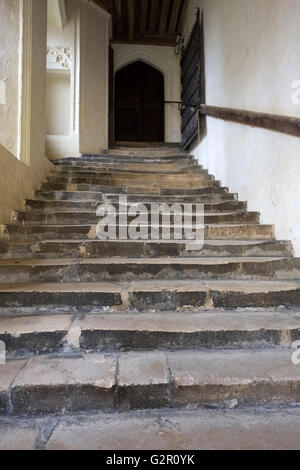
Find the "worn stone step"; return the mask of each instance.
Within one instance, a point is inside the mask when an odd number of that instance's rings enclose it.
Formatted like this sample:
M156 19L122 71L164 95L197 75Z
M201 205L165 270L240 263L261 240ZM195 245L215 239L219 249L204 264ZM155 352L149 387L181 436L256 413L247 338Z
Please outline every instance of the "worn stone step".
M28 224L24 225L18 224L10 224L6 226L10 241L38 240L49 239L97 239L97 225L88 224L82 225L40 225L36 224L32 225ZM205 225L203 233L205 239L248 239L269 240L274 239L274 227L269 225L262 225L249 222L241 224L230 224L226 225L221 223L212 225ZM170 241L174 240L174 226L161 225L157 229L157 234L159 239L163 239L163 231L169 230ZM151 239L153 231L153 227L147 226L140 228L144 231L146 238ZM129 225L118 225L117 228L124 233L124 231L128 233L128 229ZM187 235L185 230L181 230L182 236L182 240L189 240L189 232ZM195 227L191 226L192 231Z
M83 174L88 173L92 173L95 175L106 175L117 178L117 177L126 176L132 178L152 179L156 178L161 179L180 179L181 176L187 179L191 179L204 177L208 175L208 170L202 168L194 164L193 162L181 164L157 164L153 163L145 164L134 163L122 164L117 165L108 163L95 163L88 162L80 164L76 163L72 164L58 165L54 167L53 172L59 175L78 173L79 172Z
M54 201L36 200L32 200L28 199L26 202L26 206L27 210L42 211L77 211L75 212L84 211L92 211L95 213L100 203L96 201ZM204 210L208 212L219 213L230 211L240 211L247 210L247 203L243 201L233 200L229 201L223 201L211 203L204 203ZM147 209L147 210L151 210L151 202L144 201L143 203ZM131 205L130 200L127 205Z
M166 155L162 154L145 156L143 153L135 154L130 153L130 152L126 155L120 150L118 155L118 152L112 153L109 151L98 154L83 154L80 156L68 156L54 160L55 165L65 161L80 161L105 161L111 159L113 162L118 161L122 162L127 161L131 162L136 160L140 162L148 161L148 160L152 161L153 160L158 162L162 161L162 162L170 160L171 161L183 160L184 161L195 160L194 156L187 153L181 152L170 152Z
M106 188L111 188L110 192L119 192L125 189L131 189L133 188L112 186L112 178L105 176L101 177L87 176L88 177L83 176L79 177L73 176L70 177L57 175L54 175L49 177L47 182L42 185L43 190L50 189L61 188L65 189L68 187L74 188L78 186L81 187L82 185L97 186L104 187L103 191L108 192ZM187 187L186 189L174 188L162 189L158 187L156 189L161 195L178 195L182 194L191 195L203 194L206 190L219 192L224 191L229 192L227 188L219 186L219 182L214 182L214 184L207 187L193 188ZM141 195L146 188L141 185L136 187L140 192Z
M238 197L237 194L227 192L226 189L219 191L213 188L208 192L210 193L205 192L204 194L196 195L167 195L169 194L161 195L149 195L145 196L140 194L130 194L126 195L128 204L141 203L146 205L150 203L165 204L172 204L176 203L183 204L193 204L194 206L198 203L209 204L216 204L220 203L225 202L237 201ZM117 195L108 193L103 195L103 202L107 202L115 204L119 204L119 198Z
M228 405L224 410L214 409L175 410L177 409L133 411L126 413L102 413L81 415L76 415L72 417L59 417L53 426L54 430L45 446L46 450L101 450L105 451L110 450L120 451L121 449L158 451L158 449L178 452L178 448L191 451L189 456L194 455L194 450L295 450L299 450L300 420L300 409L294 406L280 408L276 410L260 407L244 409L231 409ZM11 443L17 442L29 450L34 448L39 429L34 426L32 421L24 436L24 426L19 422L7 423L7 420L4 424L4 442L8 449L12 448ZM30 436L29 432L33 433L32 442L24 443L24 439ZM195 464L200 461L201 457L198 453L199 457L193 459ZM184 454L185 462L188 462L188 456ZM181 459L173 456L174 462ZM33 422L41 420L38 416ZM45 430L48 422L45 418Z
M207 310L217 308L234 309L239 308L266 308L279 306L300 307L300 281L248 281L224 280L220 281L212 280L203 281L187 280L149 280L129 282L48 283L0 284L0 315L29 313L34 309L36 313L43 312L51 313L66 312L70 313L83 311L90 312L117 311L121 309L144 312L151 311L169 311L178 309L195 310Z
M130 450L130 456L125 456L133 466L141 466L142 456L131 451L153 450L153 462L158 462L163 458L158 456L157 450L168 451L170 462L176 464L182 460L185 464L197 465L201 458L200 454L195 455L195 450L298 450L300 430L300 410L298 406L270 407L249 407L241 409L230 409L230 401L224 409L175 409L141 410L118 413L97 412L93 413L76 413L71 415L18 417L14 416L0 416L0 449L8 451L21 450L37 450L112 451L117 451L116 456L120 457L119 450ZM179 449L187 450L181 457L177 454Z
M216 180L213 175L209 174L207 170L200 170L198 169L192 172L188 172L184 176L182 171L174 175L163 175L159 172L145 175L137 173L134 175L128 171L121 174L120 172L98 171L95 169L91 171L87 171L87 169L69 171L64 168L62 170L50 173L48 180L53 181L60 179L69 180L76 178L85 179L83 180L92 179L101 180L102 184L114 184L115 186L127 183L128 185L142 187L150 184L163 187L167 183L169 189L179 189L181 184L184 182L184 187L189 188L192 186L188 184L192 182L194 186L200 183L204 186L207 182L211 185L220 186L220 181ZM180 178L182 174L185 178Z
M180 189L176 190L170 189L151 188L141 187L129 187L125 186L123 187L111 186L107 184L100 185L96 184L84 183L77 184L69 183L57 183L50 182L42 184L40 191L61 191L94 192L98 192L110 194L114 193L119 194L131 194L135 191L140 196L147 198L149 194L165 196L193 196L215 194L223 194L224 192L228 193L227 189L212 186L208 187L202 187L194 189Z
M229 257L233 256L246 257L263 257L268 256L285 257L289 257L293 256L293 248L290 241L267 240L206 240L202 249L198 250L188 250L185 242L173 241L111 241L89 240L46 240L42 241L36 241L18 242L12 243L2 242L0 246L0 258L31 258L76 257L85 258L98 257L107 258L122 257L143 258L180 257L184 258L197 256L201 258L210 257Z
M97 212L74 212L64 212L60 211L56 212L40 212L20 211L16 213L14 222L17 223L38 224L45 224L49 225L54 224L58 225L61 224L66 225L70 224L74 225L87 224L97 224L101 218L95 214ZM254 212L238 211L240 212L216 213L204 213L204 223L207 224L230 223L253 223L258 224L260 219L259 213ZM174 213L159 213L159 223L162 223L163 219L169 219L170 223L174 223ZM127 213L116 213L116 222L119 223L120 219L126 217L129 222L135 219L138 216L130 215ZM145 215L151 223L151 213L145 212L139 212L138 215ZM191 219L192 223L196 223L196 215L195 212Z
M147 164L154 163L171 163L173 164L177 162L180 164L189 164L189 162L196 162L192 155L185 155L177 154L179 155L156 156L147 156L149 157L134 155L110 155L112 154L92 155L86 154L80 157L67 157L60 159L53 160L54 165L68 164L68 162L73 163L87 162L106 163L116 164L131 163L143 163Z
M187 189L200 189L208 187L220 187L219 183L209 177L203 176L198 177L186 178L182 175L177 178L172 177L168 178L163 178L160 176L156 177L140 177L140 174L134 178L130 175L111 176L107 175L103 175L100 186L108 186L120 188L139 188L138 194L142 193L143 188L147 193L151 187L152 188L161 190L172 189L170 190L178 189L182 192ZM73 177L73 175L68 175L68 179Z
M185 156L188 155L188 152L182 150L179 143L175 144L166 143L157 145L152 143L146 146L144 143L134 142L125 142L120 145L115 144L114 148L112 148L105 150L100 154L109 155L114 155L119 154L124 156L129 155L139 155L145 157L149 157L153 156L163 157L169 155L181 155Z
M36 259L16 259L0 260L0 283L57 282L80 282L123 281L161 279L194 279L204 280L213 279L220 280L224 279L243 280L265 280L269 279L276 280L300 280L300 258L269 258L265 257L257 258L231 258L103 258L82 259L78 258Z
M162 175L160 171L149 173L141 172L133 174L130 170L124 170L105 168L107 169L92 167L74 167L71 169L64 167L55 167L55 171L50 172L49 178L105 178L116 179L123 175L128 178L133 178L136 180L145 175L145 178L151 179L157 181L161 175L164 179L171 178L173 174L178 181L179 175L183 174L182 170L176 173ZM195 179L204 178L210 181L215 181L215 177L207 172L209 171L198 167L193 167L193 171L188 170L184 172L186 180L190 179L193 174Z
M81 168L102 169L115 172L121 172L125 171L149 173L158 172L162 174L167 173L176 173L180 171L189 171L189 169L193 167L198 168L193 160L178 160L174 162L154 162L156 161L148 162L137 162L139 161L132 162L128 161L124 162L101 161L97 160L91 161L75 161L61 161L58 165L56 162L55 168L57 172L64 168L72 171L73 168Z
M166 203L169 204L178 203L182 204L189 203L216 203L224 201L237 200L237 195L225 192L214 194L207 194L187 196L182 195L176 196L147 195L147 200L145 200L145 195L137 194L129 194L127 197L129 202L156 202L160 204ZM119 195L112 194L110 195L105 193L89 191L43 191L39 190L34 192L37 199L52 201L66 201L85 202L92 201L118 203L119 201Z
M139 173L132 174L131 172L113 173L106 172L100 173L94 172L86 172L87 177L101 178L104 184L110 184L116 186L120 186L147 187L155 187L175 189L185 189L203 187L209 186L215 184L215 179L210 175L193 172L190 174L185 174L181 172L177 174L167 174L163 175L161 172L151 174ZM56 175L69 178L78 177L84 177L85 173L83 172L67 172L63 173L61 172Z
M89 314L75 318L70 315L33 315L14 317L0 317L0 341L5 342L7 359L27 357L31 355L56 353L65 354L75 354L79 352L104 352L154 350L173 350L209 348L217 349L224 348L252 348L291 347L292 343L300 337L300 314L292 314L286 311L251 312L243 311L228 311L222 312L212 311L197 313L177 312L150 314Z
M297 404L300 399L300 368L291 363L291 349L263 349L259 350L179 351L175 352L135 352L115 354L84 354L77 358L45 357L35 357L28 360L10 361L0 369L1 387L1 411L8 413L34 415L48 413L67 413L79 411L149 409L165 407L204 407L211 406L220 408L231 402L238 408L251 405L276 405Z

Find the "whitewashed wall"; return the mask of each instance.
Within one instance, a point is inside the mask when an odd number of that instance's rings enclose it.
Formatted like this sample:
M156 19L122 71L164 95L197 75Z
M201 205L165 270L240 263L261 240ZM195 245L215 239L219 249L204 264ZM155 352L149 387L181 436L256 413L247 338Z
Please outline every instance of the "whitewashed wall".
M83 153L98 153L102 150L108 148L108 106L109 74L109 57L110 15L100 8L86 2L82 0L81 23L81 56L80 79L80 151Z
M45 155L45 83L46 61L46 34L47 4L46 0L6 0L0 2L0 37L1 43L0 78L6 82L5 94L0 105L0 132L2 136L0 143L0 224L9 223L14 209L23 209L25 199L33 196L33 189L37 189L50 170L51 165ZM21 19L25 10L29 21L29 29L33 32L28 37L26 61L26 67L22 71L22 39L26 38L25 27L24 36L19 34L23 28ZM26 88L22 87L24 75L30 76L30 82ZM21 128L21 108L27 123L26 128ZM8 118L7 123L2 119ZM26 114L30 108L30 114Z
M0 1L0 85L1 89L0 100L0 143L16 156L18 156L18 117L20 110L20 105L19 101L20 95L19 70L20 56L19 52L20 44L20 32L21 2L14 0Z
M193 25L196 6L204 9L207 104L300 117L300 105L292 103L293 83L300 78L299 42L300 4L298 0L191 0L186 26L186 34ZM241 199L249 201L249 210L260 210L262 223L275 223L277 239L292 239L296 254L300 256L300 139L273 132L208 118L208 134L202 143L192 151L204 166L233 191L239 193Z

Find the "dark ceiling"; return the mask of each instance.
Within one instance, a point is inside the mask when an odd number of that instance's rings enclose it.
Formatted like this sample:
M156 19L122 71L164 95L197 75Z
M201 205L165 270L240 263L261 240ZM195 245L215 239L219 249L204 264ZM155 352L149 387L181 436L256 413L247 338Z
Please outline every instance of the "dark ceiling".
M97 4L113 15L113 42L161 45L174 45L175 43L177 34L181 32L185 14L189 0L92 0Z

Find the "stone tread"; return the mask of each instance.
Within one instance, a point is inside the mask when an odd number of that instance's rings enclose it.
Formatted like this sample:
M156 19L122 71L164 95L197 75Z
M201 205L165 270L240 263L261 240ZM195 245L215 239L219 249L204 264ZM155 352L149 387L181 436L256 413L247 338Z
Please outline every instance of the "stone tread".
M161 258L137 258L121 257L109 259L105 258L91 258L87 259L69 258L50 258L42 259L38 258L22 259L0 259L0 266L52 266L61 266L78 264L83 265L95 264L116 265L124 264L153 265L159 264L166 265L172 264L185 265L200 265L198 266L220 265L234 263L272 263L276 262L280 263L285 261L293 265L298 266L300 264L300 260L296 258L276 257L272 256L252 257L236 257L223 257L192 258L194 257L186 258L171 257Z
M112 311L125 310L145 312L151 311L186 310L197 309L201 311L216 308L225 308L232 309L240 307L244 308L251 307L268 308L280 305L288 307L300 306L300 281L269 281L203 280L194 281L190 280L150 280L145 281L119 282L100 282L28 283L0 284L0 294L1 306L0 311L2 315L20 312L30 312L30 308L45 309L50 313L57 312L61 309L69 313L78 312L82 307L92 313L96 309L100 311Z
M61 418L45 447L49 450L151 450L244 450L298 450L300 446L300 412L298 408L273 411L251 410L209 410L150 412L138 413L133 412L115 416L105 414L67 419ZM18 425L16 429L5 429L4 436L9 432L12 437L18 432ZM201 456L197 462L201 466ZM0 421L0 430L4 428ZM0 438L0 449L3 442Z
M53 413L62 411L115 410L158 408L168 406L176 407L195 406L213 406L222 407L229 401L241 406L259 404L295 404L300 402L300 368L291 361L291 350L277 348L260 350L178 351L134 352L114 354L82 354L76 358L46 356L34 357L27 360L10 361L0 368L0 393L2 408L21 414Z
M40 353L63 353L68 350L73 351L99 351L104 352L138 350L170 350L212 348L251 348L276 347L290 347L293 341L300 337L300 311L249 311L214 311L197 313L179 312L169 312L153 314L99 314L81 314L76 316L64 315L31 315L19 317L0 317L0 340L5 341L8 357L20 357Z
M69 283L43 283L13 284L0 284L0 293L3 292L102 292L119 293L127 290L130 292L193 292L206 292L210 291L256 293L263 293L281 291L292 291L300 289L300 281L264 281L220 280L222 281L211 280L207 281L203 280L196 281L188 280L149 280L145 281L135 281L130 283L122 282L109 282Z

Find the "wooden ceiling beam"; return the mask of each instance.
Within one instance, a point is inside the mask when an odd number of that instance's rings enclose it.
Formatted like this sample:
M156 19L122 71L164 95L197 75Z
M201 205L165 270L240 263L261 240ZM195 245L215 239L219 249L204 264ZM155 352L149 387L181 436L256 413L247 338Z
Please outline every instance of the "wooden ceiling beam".
M127 13L128 21L128 29L129 41L132 42L134 38L135 18L135 0L126 0Z
M139 36L135 37L134 41L130 42L128 39L124 39L124 36L116 36L112 42L112 44L116 43L120 44L133 44L146 45L169 46L173 46L175 45L176 35L168 35L164 36L152 35L141 35L143 36Z
M178 18L180 10L181 4L181 0L173 0L173 6L172 11L171 18L168 31L170 33L176 33L176 27L178 22Z
M181 33L183 32L184 25L188 10L189 6L189 0L184 0L184 4L182 10L179 23L178 32Z
M167 45L174 46L177 32L182 32L186 12L188 8L189 0L94 0L99 4L100 1L103 5L107 4L112 15L114 28L113 41L116 42L140 44Z
M148 4L148 0L140 0L142 3L141 12L140 29L140 33L143 34L146 30L147 16Z
M121 1L123 0L112 0L113 4L113 16L114 32L114 36L117 35L121 35L123 31L122 30L122 5Z
M151 33L155 33L156 29L156 26L158 22L158 15L160 15L160 7L161 1L159 0L152 0L151 5L150 22L149 26L149 30Z
M174 0L162 0L162 5L161 16L160 21L159 34L162 35L166 32L167 28L167 24L168 14L170 2Z

